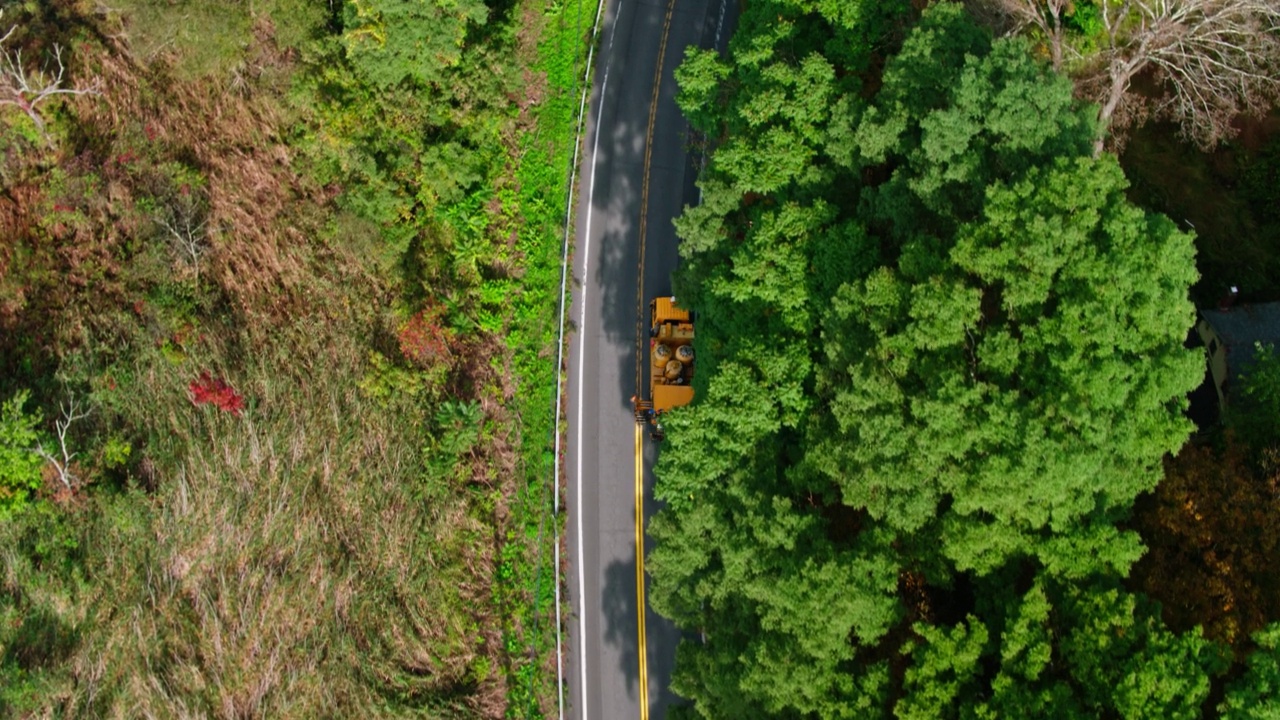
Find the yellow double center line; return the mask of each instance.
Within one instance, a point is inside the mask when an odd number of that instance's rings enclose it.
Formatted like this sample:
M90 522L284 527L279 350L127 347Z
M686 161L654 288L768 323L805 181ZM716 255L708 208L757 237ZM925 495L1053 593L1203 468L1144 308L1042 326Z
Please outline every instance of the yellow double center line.
M644 317L644 277L647 219L653 140L664 61L675 0L668 0L657 58L646 134L638 238L639 247L637 281L636 366L636 395L642 392L643 369L646 359ZM646 612L644 554L644 522L643 445L641 424L635 425L635 523L638 664L639 668L639 703L641 720L648 720L649 710L647 664Z
M638 396L642 389L642 376L646 333L644 326L644 277L646 249L647 220L653 140L665 55L675 0L668 0L656 65L647 126L642 179L642 187L638 236L639 249L638 253L636 335L636 390Z
M644 555L644 531L643 458L642 425L635 424L635 537L637 551L636 572L637 598L640 713L641 720L647 720L649 707L648 698L647 658L645 586Z

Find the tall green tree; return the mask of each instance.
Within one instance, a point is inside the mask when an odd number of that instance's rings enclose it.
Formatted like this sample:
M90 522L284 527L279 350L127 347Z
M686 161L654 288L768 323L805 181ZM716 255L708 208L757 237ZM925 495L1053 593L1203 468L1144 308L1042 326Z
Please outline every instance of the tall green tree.
M1162 626L1156 606L1106 580L1092 579L1083 583L1063 584L1039 577L1021 597L1007 587L986 587L988 600L979 613L951 626L920 623L915 628L917 637L906 645L911 664L906 668L902 695L893 712L900 719L1036 717L1084 718L1111 717L1159 719L1197 718L1210 689L1210 676L1224 667L1227 660L1221 649L1196 633L1174 634Z
M827 4L751 3L727 56L695 52L680 72L682 108L714 144L699 203L677 221L682 261L676 292L700 311L698 402L671 414L655 492L667 505L651 523L654 607L706 639L681 645L673 685L703 718L983 717L1123 713L1150 718L1196 706L1218 666L1206 640L1165 630L1153 609L1114 584L1142 550L1136 536L1116 527L1136 497L1157 482L1161 455L1180 446L1190 427L1180 416L1181 397L1198 381L1199 360L1180 345L1193 313L1186 293L1195 276L1190 237L1125 201L1125 178L1113 161L1090 158L1096 123L1073 99L1071 84L1035 62L1019 40L993 40L957 4L939 3L902 38L892 22L850 30ZM1102 627L1115 638L1104 663L1053 664ZM1140 668L1183 667L1159 688ZM836 46L859 37L874 37L856 50Z
M823 326L830 363L820 377L833 414L813 431L812 467L839 485L843 500L902 532L936 532L939 550L960 570L991 571L1016 556L1031 556L1065 576L1127 568L1140 551L1135 538L1117 532L1111 523L1159 480L1161 456L1180 447L1191 429L1178 410L1202 374L1200 358L1180 346L1193 315L1186 291L1195 278L1191 240L1163 217L1147 215L1124 200L1125 179L1114 161L1077 157L1030 169L1014 182L998 180L987 187L982 217L962 225L952 237L919 236L904 247L898 262L841 289Z

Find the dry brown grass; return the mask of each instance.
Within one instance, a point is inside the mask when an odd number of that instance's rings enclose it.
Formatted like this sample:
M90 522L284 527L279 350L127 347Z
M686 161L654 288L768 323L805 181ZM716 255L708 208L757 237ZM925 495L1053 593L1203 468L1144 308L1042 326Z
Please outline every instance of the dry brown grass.
M281 379L270 355L251 362L234 380L256 407L240 418L189 403L183 390L192 369L152 354L137 366L139 395L131 399L129 412L146 413L156 435L148 451L160 470L155 497L134 496L93 509L98 516L83 536L89 543L86 566L95 581L88 596L52 591L31 600L60 609L62 621L86 629L86 638L70 659L69 680L45 707L68 707L74 715L113 717L376 717L416 705L444 717L501 716L504 691L499 673L476 677L479 659L497 652L487 618L492 570L491 540L468 493L428 485L416 432L401 417L422 410L404 402L387 408L364 398L354 387L364 365L359 348L299 322L281 339L295 352L310 354L326 372L307 380Z
M320 189L294 170L290 149L278 138L287 120L278 98L269 92L241 93L228 91L220 79L183 80L170 76L162 66L140 69L122 47L111 47L86 60L111 92L79 102L80 121L107 141L96 151L106 162L127 152L133 143L145 144L157 154L180 158L207 178L210 277L231 297L235 306L244 312L288 310L288 303L297 300L300 284L307 275L307 218L299 216L298 207L322 207L327 203ZM269 44L269 34L259 38Z
M2 159L4 188L0 196L0 331L9 338L36 334L36 326L57 329L47 344L61 354L79 348L106 307L128 307L157 282L190 279L187 259L167 247L160 221L176 193L188 192L180 173L202 178L198 201L207 247L200 260L205 290L223 298L244 323L261 323L314 305L308 285L314 263L334 261L334 250L316 242L324 217L332 211L331 197L295 169L291 152L280 136L293 119L271 81L287 69L290 54L274 49L269 24L262 24L252 55L254 74L262 80L253 91L233 92L221 78L186 80L175 77L162 62L141 66L118 41L77 46L77 72L95 77L105 90L101 95L76 97L68 106L75 120L52 149L19 140L11 129L1 128L13 142ZM339 272L363 273L360 263L345 265ZM23 266L12 267L18 255Z

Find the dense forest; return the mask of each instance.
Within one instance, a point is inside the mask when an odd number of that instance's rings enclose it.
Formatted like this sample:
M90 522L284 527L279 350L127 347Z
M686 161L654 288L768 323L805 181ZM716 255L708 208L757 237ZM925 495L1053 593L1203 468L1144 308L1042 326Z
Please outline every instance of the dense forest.
M277 0L212 3L190 0L1 0L0 40L0 715L16 717L542 717L555 698L550 441L563 211L592 5L500 0Z
M1188 396L1206 377L1206 351L1187 342L1197 311L1239 283L1245 300L1276 300L1280 146L1266 116L1280 84L1280 11L1269 3L1012 0L964 3L750 0L726 54L690 49L678 72L680 103L708 160L699 182L703 198L677 220L681 257L675 293L700 313L697 401L670 414L654 492L665 505L651 523L652 606L684 629L672 689L692 702L671 715L708 718L1260 718L1280 715L1280 454L1280 358L1264 347L1220 420L1197 430L1187 415Z

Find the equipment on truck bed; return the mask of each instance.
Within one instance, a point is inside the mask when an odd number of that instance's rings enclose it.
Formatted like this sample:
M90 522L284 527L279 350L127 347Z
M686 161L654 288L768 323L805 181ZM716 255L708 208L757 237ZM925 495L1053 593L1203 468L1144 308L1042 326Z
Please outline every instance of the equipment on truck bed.
M669 409L689 404L693 398L692 382L694 370L694 327L692 313L678 306L674 297L657 297L650 302L651 321L649 362L650 368L649 399L632 397L636 421L652 425L651 437L660 442L664 436L660 415Z

